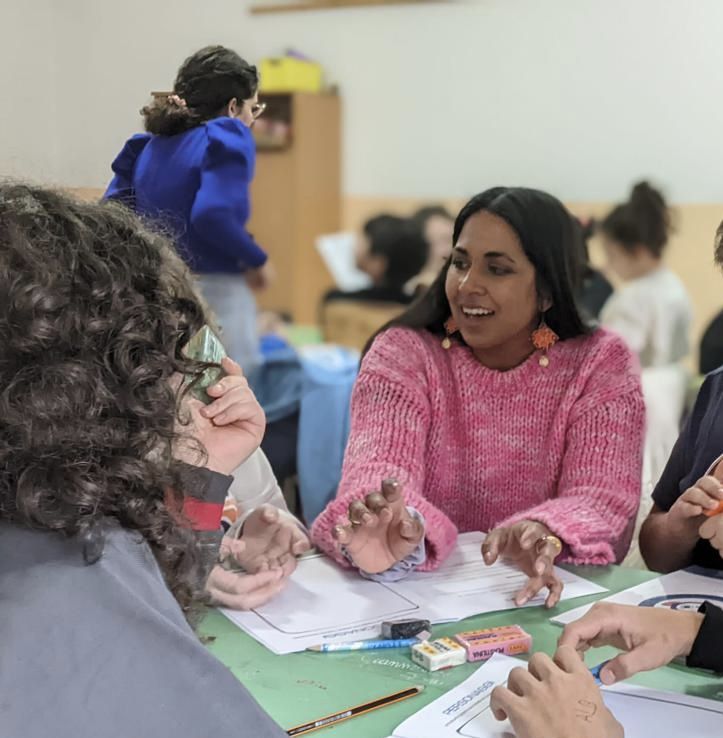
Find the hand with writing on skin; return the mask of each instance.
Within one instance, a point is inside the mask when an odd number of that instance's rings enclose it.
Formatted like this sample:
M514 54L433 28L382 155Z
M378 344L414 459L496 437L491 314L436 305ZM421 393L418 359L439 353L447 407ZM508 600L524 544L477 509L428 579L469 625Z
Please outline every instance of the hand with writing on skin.
M527 584L516 594L515 603L519 606L524 605L545 587L550 591L544 604L548 608L554 607L559 600L563 589L563 584L556 575L554 569L554 561L558 551L556 546L551 542L542 540L544 536L552 534L550 530L540 522L529 520L524 520L509 526L496 528L488 534L482 546L483 559L488 566L493 564L502 557L523 571L529 578Z
M348 522L336 526L331 532L339 544L344 545L354 564L361 570L372 574L384 572L414 552L424 537L424 525L410 515L404 502L400 484L394 480L385 480L382 484L382 491L369 494L364 500L355 500L348 507Z
M663 666L679 656L685 656L690 653L705 616L696 612L677 611L661 608L648 608L600 602L595 604L582 618L566 626L559 641L561 646L575 649L582 654L591 647L612 646L624 652L608 662L601 671L600 678L604 684L609 685L629 677L641 671L651 670Z
M600 692L592 676L573 648L562 645L552 659L544 653L537 653L532 656L526 668L518 666L509 673L507 687L497 686L491 694L490 705L496 720L509 720L518 738L624 738L623 728L604 704Z

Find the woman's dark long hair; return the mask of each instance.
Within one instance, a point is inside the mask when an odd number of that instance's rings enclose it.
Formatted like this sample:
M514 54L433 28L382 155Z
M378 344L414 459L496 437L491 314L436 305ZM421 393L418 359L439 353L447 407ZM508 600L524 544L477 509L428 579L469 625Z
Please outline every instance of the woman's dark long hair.
M538 294L551 300L552 306L545 314L546 323L564 340L589 333L593 328L583 317L577 306L575 297L582 271L580 233L568 211L556 198L539 190L516 187L495 187L475 196L462 209L455 220L453 242L457 243L464 225L471 216L482 211L487 211L505 220L516 233L528 258L535 268ZM450 257L428 290L404 313L382 328L379 332L395 326L423 329L439 335L444 335L444 323L451 315L445 289L446 278L451 261Z
M25 527L45 530L94 542L95 558L102 551L103 533L110 519L141 534L150 546L173 594L185 610L194 601L199 557L191 534L166 509L166 490L174 490L178 503L181 495L181 472L172 456L172 445L177 438L177 396L169 381L175 373L197 378L201 367L183 357L182 348L205 321L204 310L194 295L187 271L163 237L145 228L131 212L119 205L82 203L56 192L18 184L0 184L0 519Z
M185 60L178 71L173 90L173 95L168 98L159 98L141 110L146 130L150 133L169 136L184 132L220 115L231 100L236 98L239 103L253 97L258 88L259 79L256 67L251 65L235 52L222 46L208 46L196 52Z

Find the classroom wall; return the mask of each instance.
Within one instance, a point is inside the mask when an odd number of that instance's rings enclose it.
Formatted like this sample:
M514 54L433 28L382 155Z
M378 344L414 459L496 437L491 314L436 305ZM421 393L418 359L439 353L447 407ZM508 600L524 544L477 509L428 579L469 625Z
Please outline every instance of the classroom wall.
M27 96L39 92L56 97L58 117L50 132L61 144L46 155L46 171L74 186L101 186L107 178L108 162L126 136L138 127L137 111L151 88L167 88L182 57L202 44L213 41L231 44L253 60L294 46L316 56L329 71L329 80L339 83L344 99L344 186L345 194L419 197L464 196L488 183L519 182L544 186L567 200L606 201L617 198L638 175L653 176L665 185L673 199L684 202L723 202L723 181L713 167L723 120L723 45L720 40L723 6L718 0L544 0L453 0L437 3L249 16L249 0L169 1L53 0L2 0L3 12L10 16L2 31L9 42L0 46L0 66L13 82L2 106L6 120L27 109ZM5 169L10 147L16 159L39 160L35 122L28 126L14 125L12 147L3 142L0 166ZM57 76L49 90L45 73Z
M58 52L53 26L52 0L35 0L28 2L1 0L0 5L0 176L29 177L44 180L50 167L55 168L58 154L54 126L57 119L55 64Z
M521 183L543 187L572 203L610 203L624 195L635 178L646 175L663 186L680 211L679 232L671 250L671 265L681 273L693 295L699 324L723 303L723 283L710 265L711 235L723 211L723 181L716 168L723 120L723 45L720 41L723 7L719 0L456 0L417 6L377 7L253 16L246 13L250 0L165 1L51 0L3 0L0 20L0 65L4 99L0 109L0 170L75 187L96 188L107 182L110 161L126 137L140 126L137 112L151 89L167 88L182 57L208 41L230 44L254 60L292 46L317 56L343 94L344 221L351 225L372 201L390 210L395 204L440 198L455 201L494 183Z

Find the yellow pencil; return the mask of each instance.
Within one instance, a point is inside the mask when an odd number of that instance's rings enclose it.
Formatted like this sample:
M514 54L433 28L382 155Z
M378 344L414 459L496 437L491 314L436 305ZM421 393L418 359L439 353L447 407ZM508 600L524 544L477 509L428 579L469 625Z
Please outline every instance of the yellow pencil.
M333 714L315 720L292 728L287 731L288 736L295 736L304 735L320 729L334 725L352 718L417 695L424 691L424 685L416 685L409 688Z

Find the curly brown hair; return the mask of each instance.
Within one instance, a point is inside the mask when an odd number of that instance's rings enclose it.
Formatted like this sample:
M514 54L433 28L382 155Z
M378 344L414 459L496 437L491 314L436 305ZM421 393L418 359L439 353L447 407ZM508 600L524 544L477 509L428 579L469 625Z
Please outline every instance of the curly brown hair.
M192 533L168 512L166 494L181 496L181 467L172 457L172 446L177 437L178 397L169 380L176 372L197 379L204 366L185 358L181 349L206 320L187 271L164 237L154 232L124 207L111 203L82 203L55 191L14 183L0 185L0 518L22 526L85 537L88 564L102 554L103 532L113 519L124 528L138 531L151 547L171 591L186 612L196 597L200 559Z

